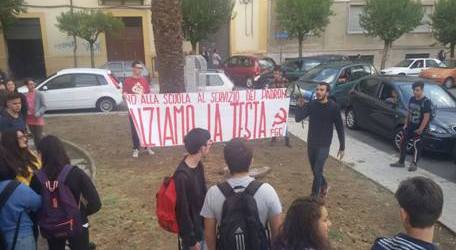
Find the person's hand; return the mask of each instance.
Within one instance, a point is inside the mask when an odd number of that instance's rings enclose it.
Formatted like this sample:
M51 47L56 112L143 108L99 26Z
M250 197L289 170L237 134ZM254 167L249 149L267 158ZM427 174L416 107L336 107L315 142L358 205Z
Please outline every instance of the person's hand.
M297 106L302 108L303 106L304 108L305 103L305 99L303 97L299 97L297 101Z
M198 241L195 245L189 248L191 250L200 250L201 248L200 244Z
M339 150L337 154L337 158L341 161L343 160L344 156L344 151L343 150Z
M417 135L421 135L423 133L423 129L419 129L421 128L418 129L414 131Z

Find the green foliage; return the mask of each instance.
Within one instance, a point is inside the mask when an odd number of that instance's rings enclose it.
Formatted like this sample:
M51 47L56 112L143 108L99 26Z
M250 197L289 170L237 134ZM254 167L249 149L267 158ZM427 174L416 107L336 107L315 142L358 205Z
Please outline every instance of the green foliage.
M101 11L88 10L90 11L82 11L81 16L80 24L80 28L78 36L79 37L87 41L88 43L93 45L98 39L99 35L102 33L108 33L117 34L125 27L121 19L115 17L110 13L104 13Z
M182 12L183 18L182 27L185 38L191 42L194 50L199 41L206 39L209 35L215 33L223 24L227 23L232 16L235 0L182 0L181 4L182 6Z
M57 22L56 26L61 32L66 34L68 36L79 36L81 28L82 12L76 12L72 13L71 11L69 11L61 13L61 15L57 17Z
M454 49L456 42L456 0L439 0L435 6L435 10L431 18L432 26L434 34L437 40L445 46L449 44L451 48L452 56L454 58Z
M391 43L399 38L404 34L414 30L418 26L420 25L424 14L424 12L421 1L407 0L367 0L366 5L363 12L360 16L360 26L366 31L368 35L375 37L379 37L386 42Z
M314 35L318 35L324 31L329 22L329 18L333 13L331 10L332 0L277 0L277 14L279 23L283 30L288 32L290 37L298 38L300 41L304 40L305 36L310 33Z
M20 14L21 12L25 12L25 7L23 6L24 2L24 0L0 0L0 30L6 28L13 23L14 23L16 16Z

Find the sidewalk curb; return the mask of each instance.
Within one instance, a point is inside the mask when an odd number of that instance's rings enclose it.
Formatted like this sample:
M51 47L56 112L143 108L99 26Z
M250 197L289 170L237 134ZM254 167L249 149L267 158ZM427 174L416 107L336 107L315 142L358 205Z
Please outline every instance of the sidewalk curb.
M77 151L86 157L90 166L91 178L94 182L96 178L96 167L95 162L90 154L90 153L83 148L76 144L70 141L63 139L61 139L64 144L71 147L76 151Z

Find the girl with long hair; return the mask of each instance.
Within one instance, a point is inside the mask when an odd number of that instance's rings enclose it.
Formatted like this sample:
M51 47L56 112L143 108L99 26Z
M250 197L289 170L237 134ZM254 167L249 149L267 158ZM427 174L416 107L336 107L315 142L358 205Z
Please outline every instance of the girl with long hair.
M76 202L79 206L82 229L80 233L70 238L56 238L48 237L49 250L64 250L67 240L72 250L90 250L89 235L89 226L88 217L101 209L101 202L97 191L89 176L81 169L75 166L71 166L70 159L65 150L63 143L56 136L48 135L39 142L38 149L43 165L42 169L48 180L53 182L57 180L62 170L69 171L65 179L63 184L69 188ZM31 180L31 188L39 194L42 194L48 186L44 183L41 183L36 173ZM50 207L52 201L43 198L43 207ZM43 174L41 171L37 174Z
M318 198L310 197L306 198L297 198L292 204L289 209L276 242L273 249L278 250L327 250L331 249L328 234L331 223L328 217L328 213L325 207L324 201Z
M35 172L41 168L41 162L37 156L32 152L28 146L28 136L26 132L22 130L10 130L2 133L1 138L1 143L4 148L16 167L17 174L16 179L25 185L29 185L32 178L34 172Z

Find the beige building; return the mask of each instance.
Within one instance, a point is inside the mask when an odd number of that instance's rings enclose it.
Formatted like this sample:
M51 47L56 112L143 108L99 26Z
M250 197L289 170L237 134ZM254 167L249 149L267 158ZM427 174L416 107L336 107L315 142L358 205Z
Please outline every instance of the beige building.
M367 61L374 63L374 65L379 66L381 61L384 43L378 38L373 38L365 35L359 23L359 16L366 1L360 0L335 0L332 9L334 14L330 19L330 23L327 27L325 32L318 37L310 37L304 41L303 52L304 55L326 54L339 54L356 57L360 55ZM393 43L393 47L387 62L387 66L395 64L407 57L421 57L428 56L435 57L440 49L442 48L433 37L430 25L421 25L412 32L406 34ZM275 39L275 34L281 31L275 13L275 6L276 0L270 0L271 18L269 21L269 32L268 55L280 60L280 52L282 48L283 58L292 57L296 57L298 53L298 44L297 40L292 40L282 41ZM429 17L432 13L435 0L421 0L425 11L423 23L429 20Z

